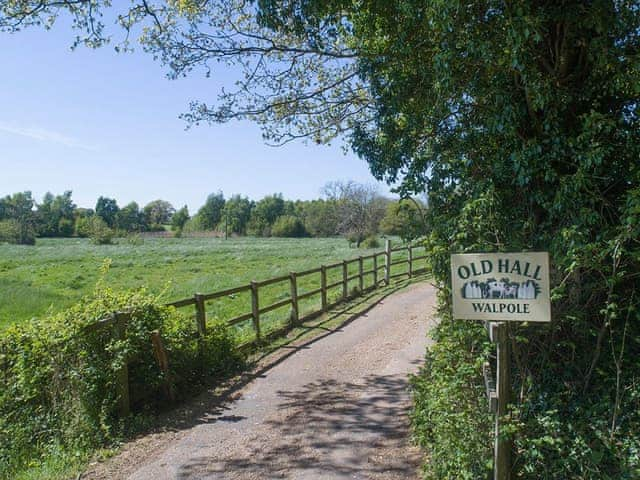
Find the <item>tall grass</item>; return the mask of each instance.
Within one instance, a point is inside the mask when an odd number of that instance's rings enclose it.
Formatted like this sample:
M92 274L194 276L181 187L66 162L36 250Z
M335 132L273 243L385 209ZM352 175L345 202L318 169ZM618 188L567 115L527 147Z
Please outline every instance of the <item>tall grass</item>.
M94 245L85 239L39 239L35 247L0 245L0 327L63 310L90 292L98 279L99 268L106 257L112 260L106 280L114 288L127 289L145 286L153 294L162 293L167 302L192 296L196 292L206 293L281 275L367 254L374 250L350 248L347 242L341 238L316 239L236 238L227 240L216 238L188 238L172 239L154 238L144 240L143 244L133 245L122 239L115 245ZM251 304L239 295L236 299L208 306L209 314L224 317L248 312ZM263 306L270 300L276 301L287 292L286 284L265 292ZM314 277L303 280L311 287L320 280ZM350 266L350 272L357 268L356 264Z

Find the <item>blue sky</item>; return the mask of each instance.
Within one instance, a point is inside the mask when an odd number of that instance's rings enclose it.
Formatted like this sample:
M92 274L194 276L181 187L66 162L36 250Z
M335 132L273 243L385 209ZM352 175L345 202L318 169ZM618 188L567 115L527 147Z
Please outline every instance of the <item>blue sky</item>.
M72 189L74 201L80 206L92 207L99 195L114 197L121 206L133 200L142 205L156 198L166 199L178 207L186 203L193 210L199 207L209 193L221 190L228 196L237 192L255 199L279 191L287 198L298 199L317 198L324 183L332 180L349 179L369 183L375 182L365 162L352 154L344 154L339 143L329 147L298 142L275 148L264 144L258 126L248 122L196 127L188 130L178 115L186 110L190 100L214 100L219 86L233 82L232 71L218 71L211 80L196 72L190 78L173 81L166 79L163 68L144 53L118 54L109 46L94 51L81 47L71 52L72 32L61 26L48 31L33 28L15 35L0 34L0 195L31 189L38 201L47 190L56 193ZM383 193L389 190L381 184Z

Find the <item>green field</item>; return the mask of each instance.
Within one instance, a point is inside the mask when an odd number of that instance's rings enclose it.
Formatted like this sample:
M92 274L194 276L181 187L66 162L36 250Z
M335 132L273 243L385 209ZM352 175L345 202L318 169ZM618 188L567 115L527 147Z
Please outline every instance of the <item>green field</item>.
M100 275L100 267L107 258L111 260L111 266L106 276L107 283L114 288L123 289L144 286L152 293L162 295L162 300L168 302L193 296L196 292L207 293L273 277L367 254L373 250L350 248L346 240L340 238L316 239L235 238L227 240L215 238L179 238L175 239L145 239L142 244L135 245L122 238L117 245L103 246L94 245L85 239L39 239L35 247L7 245L0 245L0 327L64 309L92 291ZM207 309L209 314L226 318L251 311L248 295L240 294L217 302L208 302ZM261 306L285 298L289 292L288 282L261 289ZM301 292L319 287L319 275L312 275L301 281ZM303 312L319 302L317 298L311 298L302 306ZM335 281L342 273L339 268L329 273L329 282ZM350 266L350 274L357 272L357 262ZM332 292L333 298L338 296L339 287ZM282 312L274 311L271 316L282 316ZM365 270L372 267L367 261Z

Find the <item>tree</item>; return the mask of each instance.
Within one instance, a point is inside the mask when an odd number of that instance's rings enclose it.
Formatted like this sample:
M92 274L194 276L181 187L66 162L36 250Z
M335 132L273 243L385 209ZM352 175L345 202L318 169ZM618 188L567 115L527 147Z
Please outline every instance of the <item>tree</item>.
M293 215L282 215L276 219L271 228L271 235L275 237L302 237L306 236L304 225L300 219Z
M188 211L188 207L185 205L180 209L175 212L172 217L171 223L173 231L182 231L186 222L191 218Z
M390 235L396 235L401 237L403 241L408 242L426 234L425 213L425 207L418 202L420 201L413 199L403 199L396 202L390 202L387 206L385 214L380 223L380 230L384 233Z
M168 76L176 79L200 68L208 76L216 64L223 64L240 73L235 90L220 91L217 105L195 100L183 118L190 123L209 122L224 122L234 119L249 118L261 124L266 140L279 144L298 138L309 138L318 143L327 142L350 130L358 122L365 122L371 117L369 93L359 74L359 67L356 61L362 54L354 41L352 21L346 14L356 5L346 0L312 1L300 2L224 0L202 2L191 0L149 2L145 0L134 0L126 7L110 8L112 3L106 0L62 2L53 0L0 3L0 30L14 32L31 25L48 25L60 15L67 14L78 34L73 45L101 46L111 40L122 39L116 46L117 51L130 49L129 39L138 28L145 33L138 37L144 48L162 61L169 69ZM119 19L118 24L125 31L121 38L105 29L103 20L107 12L110 17Z
M248 226L248 233L259 236L271 236L271 227L279 216L285 214L285 202L281 194L272 194L265 197L257 202L251 213L251 217Z
M35 244L36 225L36 216L33 209L35 204L31 192L26 191L7 196L1 201L2 207L1 207L3 218L6 222L3 226L5 240L14 243L26 245L31 245Z
M199 210L197 214L201 227L206 230L215 230L222 218L222 213L225 203L224 195L220 190L218 193L209 195L204 205Z
M172 204L166 201L158 199L148 203L144 208L144 212L148 224L157 226L169 224L174 213L175 209Z
M335 202L337 219L337 232L353 239L358 247L365 238L378 232L380 222L384 215L387 200L379 194L379 190L376 186L361 184L351 181L344 182L338 181L328 183L324 188L324 194L330 201Z
M234 195L227 200L223 209L221 224L227 222L227 227L229 232L242 235L246 233L247 227L251 214L252 208L254 207L253 203L248 198L238 195Z
M140 232L146 230L146 215L140 210L139 205L135 202L131 202L119 210L116 215L116 223L119 229L129 232Z
M72 191L66 191L61 195L55 196L49 192L44 195L42 203L38 204L36 214L37 218L38 232L39 236L48 236L52 237L59 236L72 236L74 228L75 212L76 206L72 200Z
M303 220L306 232L315 237L329 237L338 234L338 226L337 205L336 201L320 199L302 203L300 215Z
M119 208L115 199L111 199L106 197L100 196L97 201L95 210L95 214L99 217L105 222L108 227L112 229L116 227L117 214L119 210Z

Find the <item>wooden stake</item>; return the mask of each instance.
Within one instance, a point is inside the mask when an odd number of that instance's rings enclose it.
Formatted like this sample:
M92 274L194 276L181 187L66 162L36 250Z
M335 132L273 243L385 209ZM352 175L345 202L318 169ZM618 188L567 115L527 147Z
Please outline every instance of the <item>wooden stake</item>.
M258 286L256 282L252 280L251 285L252 313L252 318L255 332L256 336L256 340L260 340L261 335L260 331L259 314L259 305Z
M206 333L206 312L203 294L197 293L194 296L195 300L196 316L196 321L198 333L199 337L204 337Z
M510 400L510 355L509 328L507 322L501 322L497 324L497 377L496 382L498 402L495 420L494 474L494 480L509 480L511 477L510 473L511 467L511 441L501 436L502 417L507 414L507 407Z
M322 310L324 313L327 309L327 279L326 268L323 264L321 267L321 300Z
M299 319L299 308L298 299L296 273L291 271L290 276L290 291L292 307L291 312L291 323L296 324Z
M359 289L359 294L362 294L364 287L363 266L363 259L361 255L358 259L358 277L359 285L358 283Z
M377 254L374 254L373 259L373 286L374 288L378 288L378 275Z
M344 260L342 266L343 279L342 292L342 298L345 299L348 297L348 265L346 260Z
M391 257L391 244L390 240L386 239L385 244L385 285L389 286L390 282Z
M168 356L163 344L159 331L156 330L151 333L151 338L154 355L159 367L163 374L164 379L163 386L164 393L167 399L171 402L175 402L175 393L173 389L173 385L170 374Z

